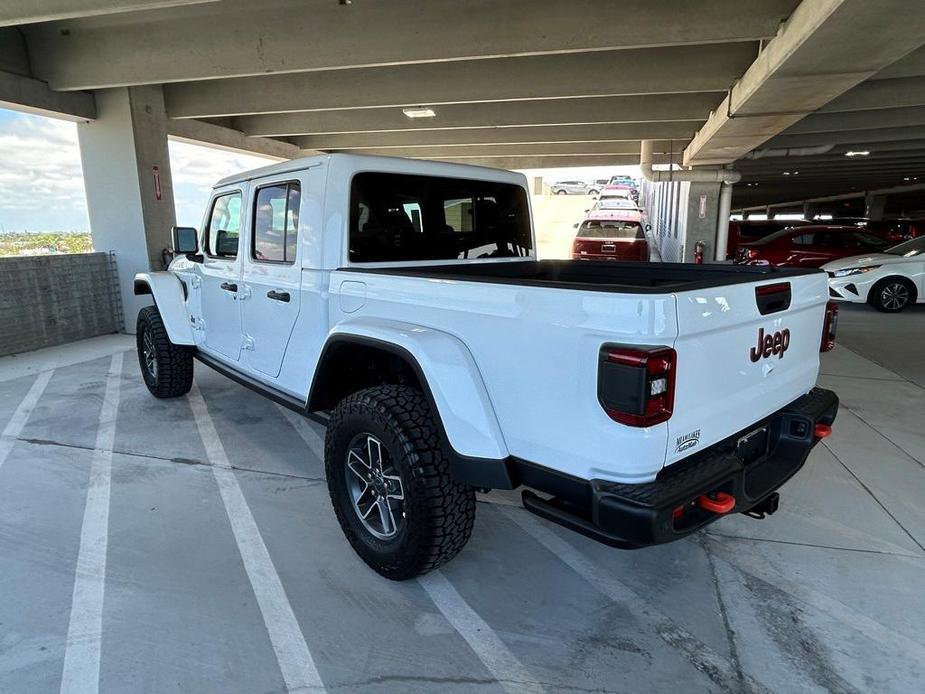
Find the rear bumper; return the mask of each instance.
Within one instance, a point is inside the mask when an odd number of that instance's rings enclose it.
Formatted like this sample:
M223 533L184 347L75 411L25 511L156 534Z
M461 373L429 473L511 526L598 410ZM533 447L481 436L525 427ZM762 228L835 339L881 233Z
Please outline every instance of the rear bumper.
M816 424L831 425L837 415L838 399L832 391L816 388L764 420L728 439L663 470L654 482L638 485L620 484L602 480L590 480L586 502L556 498L544 499L530 491L523 491L524 505L529 511L597 540L616 547L635 548L668 542L681 538L730 513L747 511L760 505L802 467L809 453L820 439L816 437ZM723 513L703 508L700 497L719 493L734 497L734 506Z

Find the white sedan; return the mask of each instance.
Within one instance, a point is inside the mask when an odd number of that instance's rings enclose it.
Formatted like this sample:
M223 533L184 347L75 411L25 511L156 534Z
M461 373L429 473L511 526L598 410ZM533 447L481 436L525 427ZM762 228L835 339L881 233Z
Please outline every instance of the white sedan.
M830 262L821 268L828 273L830 299L859 303L869 303L880 311L897 312L916 302L925 302L925 237L918 237L887 249L883 252L845 258Z

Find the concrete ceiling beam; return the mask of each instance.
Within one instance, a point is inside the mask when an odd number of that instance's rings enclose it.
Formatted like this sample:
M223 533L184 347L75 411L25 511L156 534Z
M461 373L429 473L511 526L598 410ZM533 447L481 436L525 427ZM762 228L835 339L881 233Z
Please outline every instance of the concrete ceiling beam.
M54 117L77 122L94 120L97 115L95 101L92 93L82 92L56 92L49 89L46 83L28 77L0 71L0 107L40 115Z
M413 119L406 117L400 107L321 111L245 116L232 119L232 126L249 134L261 136L283 136L372 132L439 130L461 128L610 123L627 123L649 121L695 121L699 124L723 97L721 92L555 99L458 104L446 104L435 109L435 118Z
M827 113L872 110L891 108L921 106L925 105L925 77L905 77L893 79L870 79L860 84L823 106L817 113Z
M404 148L416 146L456 146L463 148L474 145L509 145L535 143L584 142L615 142L638 141L645 137L676 141L676 148L679 153L694 131L694 126L686 122L652 122L648 123L589 125L575 125L552 127L540 127L530 126L506 128L440 130L436 131L422 131L305 136L294 138L294 142L304 148L327 150L382 148Z
M0 26L22 25L83 17L105 15L213 2L217 0L44 0L40 3L33 0L5 0L0 6Z
M167 11L143 19L113 23L91 18L50 25L37 25L29 32L36 73L57 89L80 89L293 72L588 51L761 40L773 36L779 24L792 10L797 0L710 0L691 14L680 0L653 3L648 0L576 0L556 3L525 0L462 2L455 0L397 0L343 4L328 0L257 3L247 0L225 0L218 5L186 8L182 13Z
M319 153L312 151L305 151L291 143L269 138L250 137L238 131L220 126L195 120L168 120L167 127L168 134L172 139L197 144L203 144L226 151L254 153L280 160L287 160Z
M449 157L440 159L443 161L510 170L609 166L625 166L638 164L638 155L617 155L604 154L596 155L531 156L515 157Z
M174 118L201 118L284 112L472 103L577 97L710 92L723 91L753 60L755 47L751 42L700 46L688 46L552 56L547 55L288 74L179 83L165 85L165 96L169 115Z
M885 108L877 110L856 111L837 113L819 113L808 116L783 131L782 135L813 133L825 134L831 132L850 130L879 129L893 127L920 126L925 124L925 105L901 108Z
M822 106L922 45L925 34L925 6L910 7L908 0L881 0L874 4L866 0L803 0L775 37L767 43L755 61L735 84L727 97L690 144L684 156L687 165L731 163Z
M823 133L813 133L780 135L767 142L766 146L771 148L784 147L804 147L824 144L847 145L849 149L875 151L881 142L885 146L890 146L895 141L919 140L925 139L925 126L907 126L901 127L842 131Z
M639 141L621 142L606 142L553 143L496 145L440 146L414 146L391 148L340 149L335 151L391 156L438 159L451 158L535 156L606 155L637 157L632 163L638 163ZM659 148L659 163L668 163L668 147ZM675 163L680 155L680 147L675 147Z

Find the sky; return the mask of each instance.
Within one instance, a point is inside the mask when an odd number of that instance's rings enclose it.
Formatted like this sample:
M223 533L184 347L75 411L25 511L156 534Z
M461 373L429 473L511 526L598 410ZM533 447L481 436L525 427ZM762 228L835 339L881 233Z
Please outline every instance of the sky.
M74 123L0 109L0 231L90 231L77 136L77 127ZM200 226L211 186L218 180L230 174L263 166L274 161L263 157L232 153L211 148L170 141L169 147L178 225Z
M77 125L70 122L0 109L0 231L90 231L77 137ZM266 165L272 160L254 155L233 153L202 146L170 141L169 147L178 225L199 227L212 184L225 176ZM592 180L616 174L638 175L638 166L615 166L524 170L528 176L543 176L547 183L568 179Z

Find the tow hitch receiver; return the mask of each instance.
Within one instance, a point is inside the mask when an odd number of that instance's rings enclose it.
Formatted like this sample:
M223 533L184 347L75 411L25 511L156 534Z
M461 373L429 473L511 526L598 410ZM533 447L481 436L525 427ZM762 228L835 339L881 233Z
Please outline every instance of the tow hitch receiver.
M780 497L778 492L774 492L758 504L743 514L756 519L763 519L767 516L775 513L779 506Z
M724 492L717 492L712 495L701 495L697 500L699 506L705 510L719 514L724 514L728 513L735 507L736 501L734 496Z

